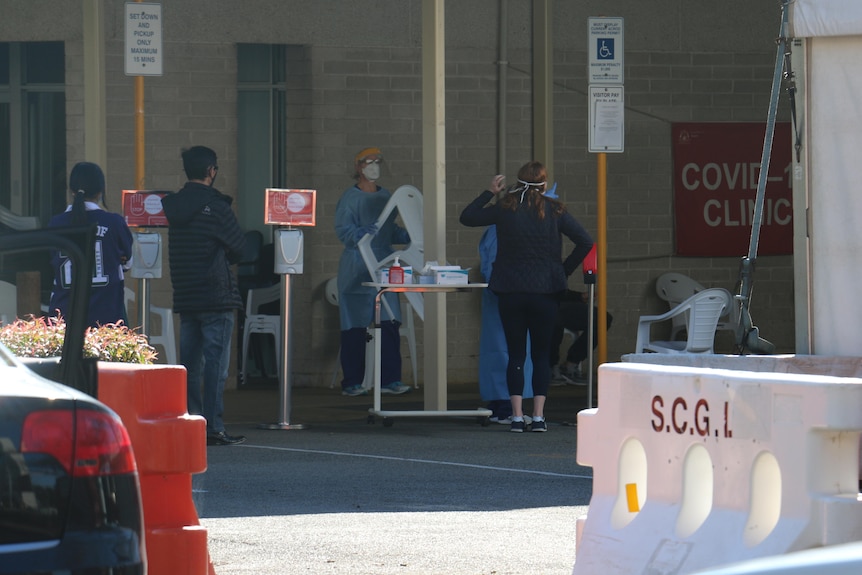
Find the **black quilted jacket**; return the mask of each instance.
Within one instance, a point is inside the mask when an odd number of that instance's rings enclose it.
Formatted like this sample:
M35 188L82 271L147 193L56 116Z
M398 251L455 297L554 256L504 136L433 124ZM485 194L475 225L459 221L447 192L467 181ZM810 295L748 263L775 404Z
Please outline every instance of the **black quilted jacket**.
M240 260L245 241L244 235L231 208L232 199L213 188L200 183L188 182L178 193L165 196L162 203L169 225L168 231L170 271L173 288L173 308L175 312L226 311L243 307L236 279L229 265Z
M515 211L500 209L497 203L489 204L495 195L486 190L463 210L459 221L464 225L474 227L496 224L498 245L496 257L488 287L496 293L557 293L566 290L567 279L577 268L592 248L593 240L579 222L567 211L557 214L547 209L545 219L540 219L524 204L519 204ZM575 245L564 261L562 255L562 235L567 236Z

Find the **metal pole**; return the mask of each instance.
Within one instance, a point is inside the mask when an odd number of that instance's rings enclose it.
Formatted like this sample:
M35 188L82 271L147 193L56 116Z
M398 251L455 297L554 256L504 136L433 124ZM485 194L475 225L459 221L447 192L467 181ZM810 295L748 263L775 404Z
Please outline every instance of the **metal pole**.
M145 135L144 112L144 76L135 76L133 80L134 94L134 128L135 142L134 146L135 160L135 186L137 190L143 190L145 177ZM147 278L142 278L140 282L139 317L142 334L149 336L150 332L149 312L150 308L149 287ZM137 3L144 0L136 0Z
M138 309L141 332L148 337L151 329L149 316L150 304L150 286L147 278L140 278L140 290L139 307ZM165 329L164 325L161 329Z
M292 274L282 274L281 280L282 292L281 304L282 326L282 348L277 352L281 354L281 370L279 376L280 397L279 406L279 421L272 424L261 424L259 428L273 430L297 430L306 429L305 425L290 422L292 385L292 339L290 315L291 307L291 286Z
M791 0L782 0L781 19L775 64L759 176L757 186L748 254L741 261L737 292L734 304L738 306L740 320L736 328L736 342L737 352L743 353L746 348L752 352L762 354L773 354L775 347L771 342L760 337L758 328L753 325L750 310L754 268L757 256L767 181L781 85L785 64L789 65L788 20L788 7Z
M593 384L594 362L593 345L594 323L594 315L595 284L589 284L589 291L588 328L588 384L587 405L588 409L594 407L593 396Z

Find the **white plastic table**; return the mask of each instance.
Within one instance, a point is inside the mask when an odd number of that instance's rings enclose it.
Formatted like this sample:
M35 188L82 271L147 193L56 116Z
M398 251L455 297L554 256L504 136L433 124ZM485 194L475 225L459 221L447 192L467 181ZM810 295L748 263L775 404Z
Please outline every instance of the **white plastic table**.
M381 302L383 295L388 292L401 293L417 292L422 293L440 293L463 292L487 287L488 283L454 284L387 284L372 282L365 282L361 285L377 288L378 292L375 298L374 319L374 364L373 368L374 404L369 410L369 421L373 422L375 416L383 417L383 424L387 427L393 424L392 417L425 417L456 416L474 416L482 418L483 425L487 425L487 420L492 414L491 410L480 408L472 410L383 410L381 402ZM446 385L445 381L439 384Z

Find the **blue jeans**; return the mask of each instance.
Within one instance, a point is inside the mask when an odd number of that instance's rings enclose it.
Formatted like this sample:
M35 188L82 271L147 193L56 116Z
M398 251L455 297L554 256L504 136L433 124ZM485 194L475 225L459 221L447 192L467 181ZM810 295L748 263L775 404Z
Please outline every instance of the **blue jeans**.
M187 369L187 392L188 412L193 415L203 415L206 420L207 433L215 433L224 431L223 416L223 391L229 368L231 338L234 325L234 311L218 311L216 312L189 312L180 314L181 323L180 332L180 361Z

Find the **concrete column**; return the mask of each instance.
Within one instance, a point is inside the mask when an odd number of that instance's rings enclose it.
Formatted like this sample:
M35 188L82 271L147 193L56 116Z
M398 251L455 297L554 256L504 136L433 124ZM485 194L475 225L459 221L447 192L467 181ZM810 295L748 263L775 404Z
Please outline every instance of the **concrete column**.
M446 263L445 207L446 203L445 160L445 109L444 0L423 0L422 9L423 141L423 154L424 240L426 261L437 260L441 265ZM446 294L424 294L425 309L424 326L424 404L426 410L445 410L447 402L447 317Z
M83 0L83 60L84 82L84 140L85 158L74 158L75 161L84 160L98 163L107 173L106 107L105 84L105 29L104 0Z

